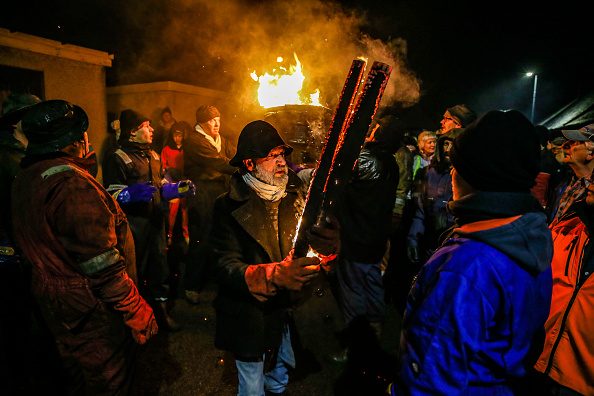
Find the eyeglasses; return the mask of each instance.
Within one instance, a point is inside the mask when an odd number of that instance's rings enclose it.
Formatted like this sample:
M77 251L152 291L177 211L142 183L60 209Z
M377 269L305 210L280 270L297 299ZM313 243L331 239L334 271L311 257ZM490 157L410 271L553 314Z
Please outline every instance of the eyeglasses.
M444 115L443 120L448 121L448 120L451 121L457 125L461 125L460 124L457 120L450 117L445 116Z
M265 161L269 161L279 159L277 158L282 157L283 161L285 158L285 153L283 150L282 152L275 154L270 154L266 157L264 159Z
M585 142L579 141L567 140L569 141L564 142L561 146L562 149L567 150L571 148L572 147L577 146L583 144L585 144Z

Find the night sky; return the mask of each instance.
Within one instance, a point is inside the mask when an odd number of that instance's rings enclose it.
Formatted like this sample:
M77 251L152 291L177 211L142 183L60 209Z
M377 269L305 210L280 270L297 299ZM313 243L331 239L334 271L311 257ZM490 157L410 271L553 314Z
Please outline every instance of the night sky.
M592 23L586 1L564 1L550 8L535 2L524 2L389 0L364 1L343 0L338 3L322 2L326 8L319 22L330 23L328 4L356 22L350 34L358 32L385 43L395 39L406 49L406 64L419 82L420 93L417 106L429 117L426 127L435 127L445 108L461 103L467 103L480 114L490 109L516 108L529 117L532 103L533 80L524 76L526 70L539 73L535 118L537 123L570 101L594 88L593 43ZM272 52L272 48L286 49L282 36L291 34L287 24L265 26L258 14L230 15L230 4L241 4L242 9L256 9L265 14L268 8L284 14L274 18L280 21L297 21L289 15L293 10L282 11L279 5L284 3L295 8L299 2L254 0L209 2L197 0L126 0L65 0L45 1L26 0L13 3L11 10L3 10L0 16L0 27L108 52L115 55L113 67L107 70L107 85L169 80L219 89L234 89L235 65L247 58L241 54L235 57L227 47L238 53L242 50L232 38L216 39L223 34L216 29L232 30L236 28L245 36L261 30L276 39L262 44ZM324 64L324 50L317 50L316 58L309 56L310 63ZM203 38L188 48L182 44L198 36ZM311 18L297 22L303 26L318 23ZM192 72L174 66L192 63ZM173 27L176 34L170 38L163 35ZM203 53L199 61L190 57L198 52ZM214 47L203 51L210 41ZM309 0L315 9L317 0ZM341 30L340 24L330 29Z

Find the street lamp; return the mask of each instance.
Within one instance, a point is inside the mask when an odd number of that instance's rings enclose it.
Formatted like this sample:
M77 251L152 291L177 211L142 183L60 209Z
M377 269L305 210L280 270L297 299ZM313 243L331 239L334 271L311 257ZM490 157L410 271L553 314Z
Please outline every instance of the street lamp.
M531 122L534 123L534 122L535 102L537 89L537 83L538 75L532 72L529 72L525 74L527 75L525 76L530 77L534 76L534 81L533 92L532 103L531 118Z

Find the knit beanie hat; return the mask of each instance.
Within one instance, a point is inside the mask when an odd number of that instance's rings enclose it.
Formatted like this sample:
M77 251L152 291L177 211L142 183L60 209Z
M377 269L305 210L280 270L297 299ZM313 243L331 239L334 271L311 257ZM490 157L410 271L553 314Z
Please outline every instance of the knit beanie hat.
M196 121L198 124L207 122L208 121L216 117L220 117L220 114L216 107L209 105L202 105L197 109L196 114Z
M490 111L468 126L454 141L450 153L450 159L457 172L474 188L481 191L506 192L528 192L536 184L535 180L540 170L540 151L539 136L531 122L519 112L515 110L508 111Z
M121 141L125 141L129 140L132 135L132 131L137 129L143 122L152 120L131 109L128 109L121 112L119 120L120 122L120 127L121 131L119 139Z
M472 110L465 104L460 104L447 109L450 114L462 127L466 127L477 119L476 113Z

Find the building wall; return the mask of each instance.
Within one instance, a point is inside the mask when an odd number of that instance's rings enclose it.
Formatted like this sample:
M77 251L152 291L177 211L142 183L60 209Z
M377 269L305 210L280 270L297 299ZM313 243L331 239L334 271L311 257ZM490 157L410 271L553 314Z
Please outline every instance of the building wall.
M10 33L4 29L0 29L0 64L8 66L39 71L44 73L44 100L59 99L66 100L83 108L89 117L89 139L100 156L100 148L108 137L107 116L105 67L111 65L112 56L107 53L61 43L18 33ZM101 172L97 177L101 181Z
M158 82L111 87L107 87L107 105L108 117L110 122L118 118L121 111L127 109L132 109L150 118L153 126L157 126L164 108L169 107L176 121L186 121L192 126L196 124L195 113L198 107L202 105L213 105L221 112L221 134L233 141L237 139L243 120L236 116L237 108L232 104L231 95L227 92L169 81Z

